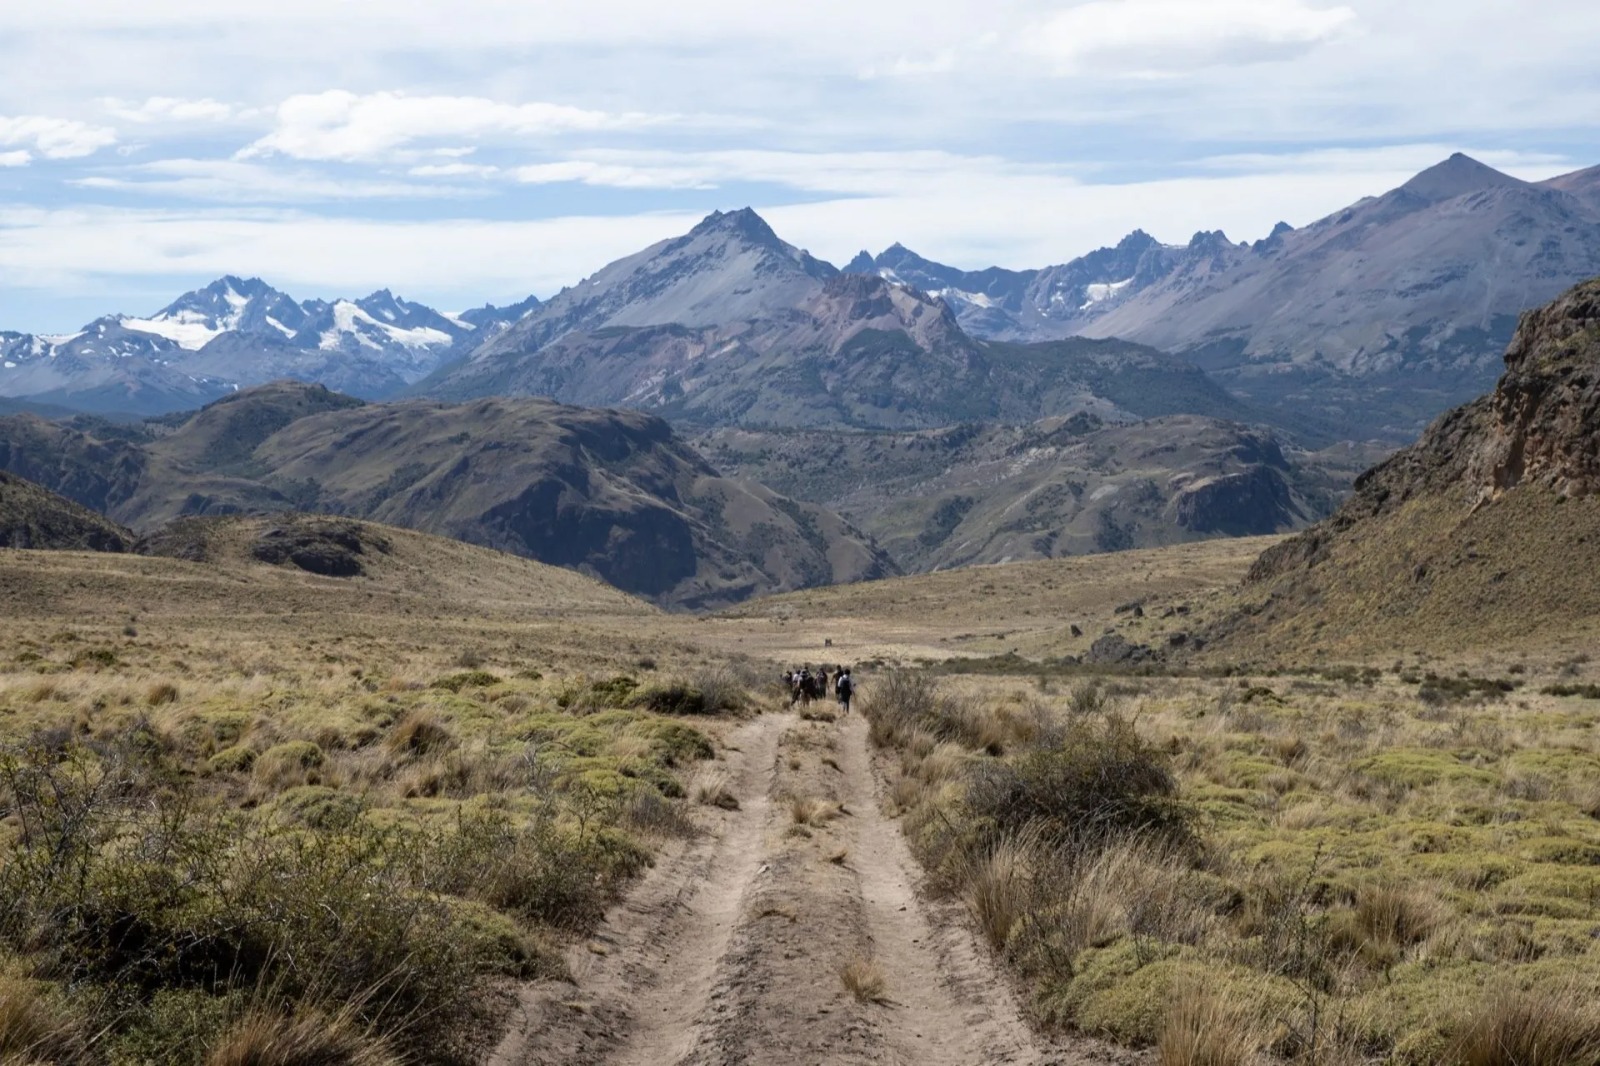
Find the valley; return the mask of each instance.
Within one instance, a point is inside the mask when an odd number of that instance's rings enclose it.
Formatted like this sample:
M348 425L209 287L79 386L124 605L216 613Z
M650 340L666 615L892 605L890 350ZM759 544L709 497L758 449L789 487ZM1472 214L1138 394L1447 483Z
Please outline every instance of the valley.
M1045 1066L1582 1066L1600 1056L1600 805L1598 552L1600 281L1581 282L1594 218L1589 172L1528 184L1457 155L1392 192L1246 247L1209 232L1178 248L1142 235L1047 271L954 271L897 246L839 269L782 240L754 210L718 212L546 299L447 315L380 290L361 300L305 301L230 275L149 317L108 316L73 338L8 336L0 461L0 1061L57 1066L468 1066L1004 1062ZM787 672L851 666L855 702L799 695ZM1542 244L1482 266L1511 221ZM1505 369L1484 396L1484 378L1498 343Z

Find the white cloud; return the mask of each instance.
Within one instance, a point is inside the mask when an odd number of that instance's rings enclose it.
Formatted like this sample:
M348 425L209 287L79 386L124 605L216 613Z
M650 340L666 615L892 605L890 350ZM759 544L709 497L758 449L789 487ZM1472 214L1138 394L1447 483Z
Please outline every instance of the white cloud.
M372 179L332 178L310 171L229 160L172 159L122 168L114 172L75 179L70 183L87 188L126 191L167 198L236 203L278 204L378 199L423 199L466 195L470 190L435 184Z
M1199 160L1197 166L1202 170L1245 173L1272 172L1419 172L1460 151L1487 165L1526 180L1540 180L1586 166L1588 161L1575 162L1564 154L1487 148L1461 147L1436 142L1356 148L1332 148L1282 153L1241 153L1213 156Z
M293 96L277 106L275 129L239 153L245 158L281 155L304 160L371 161L392 158L400 150L426 141L449 141L441 147L449 154L460 154L462 143L481 139L543 137L566 132L632 129L665 121L662 117L633 112L616 114L544 102L512 104L480 97L456 96L415 96L397 92L358 93L338 90Z
M141 124L226 122L236 117L237 111L234 106L211 99L187 99L155 95L138 104L116 99L107 99L104 104L110 114L125 121Z
M67 159L84 157L117 142L116 131L74 120L34 115L13 117L0 116L0 146L28 145L47 159Z
M406 172L412 176L429 178L444 177L460 177L489 178L497 175L501 172L498 166L458 162L439 164L425 164L412 167Z
M588 159L574 159L564 161L524 166L516 169L514 175L518 182L532 185L576 183L592 186L635 189L706 189L715 187L711 168L686 165L635 166L623 163L609 163Z
M467 218L424 222L395 222L319 217L296 212L239 210L179 211L106 209L59 211L0 209L0 287L46 288L63 293L102 291L135 280L148 292L148 279L181 277L194 281L232 272L260 275L294 292L351 293L389 286L440 306L519 298L531 292L548 293L648 244L686 231L700 215L681 213L619 217L568 217L536 221L503 221Z
M1295 57L1351 28L1358 16L1349 6L1317 7L1302 0L1093 0L1058 12L1030 30L1023 39L1023 49L1054 61L1064 73L1106 72L1127 75L1166 75L1221 65L1247 64Z
M0 168L12 168L26 166L32 161L32 154L26 150L16 150L7 152L0 152Z
M236 208L186 211L154 210L0 211L0 286L50 286L59 291L93 291L122 280L182 277L194 280L229 272L258 274L303 291L351 292L390 285L438 306L508 299L531 292L547 295L622 256L688 229L702 212L651 213L612 217L575 216L526 221L466 217L419 222L322 217L300 212ZM898 240L935 259L970 268L989 266L1033 267L1071 259L1141 227L1164 241L1184 243L1196 229L1224 228L1233 239L1261 238L1281 218L1298 226L1402 183L1411 171L1282 169L1264 173L1183 178L1127 184L1090 184L1037 172L984 172L973 167L939 182L924 182L912 171L897 192L796 204L755 204L785 239L839 263L863 247L876 250Z

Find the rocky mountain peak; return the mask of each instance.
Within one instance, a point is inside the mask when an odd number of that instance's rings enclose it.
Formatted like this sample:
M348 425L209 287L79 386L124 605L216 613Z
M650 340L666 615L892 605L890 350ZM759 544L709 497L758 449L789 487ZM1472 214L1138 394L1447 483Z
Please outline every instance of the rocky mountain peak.
M1457 152L1444 161L1423 171L1400 187L1400 191L1430 203L1438 203L1482 190L1500 187L1517 187L1525 184L1518 179L1494 169L1462 153Z
M873 257L867 250L863 249L842 268L842 273L853 274L870 274L876 272L876 264Z
M728 212L714 211L694 227L690 232L691 237L719 234L746 242L777 249L789 248L764 219L752 208L746 207Z

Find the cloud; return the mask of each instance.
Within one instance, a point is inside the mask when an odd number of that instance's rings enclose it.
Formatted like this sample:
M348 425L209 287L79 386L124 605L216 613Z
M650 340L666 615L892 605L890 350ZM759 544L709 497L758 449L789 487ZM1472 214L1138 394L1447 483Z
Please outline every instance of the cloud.
M362 95L347 91L337 90L292 96L276 108L276 128L240 152L242 158L282 155L297 159L347 162L384 160L419 142L446 141L446 152L459 153L463 143L481 139L546 137L566 132L635 129L665 121L665 117L632 112L616 114L544 102L512 104L475 96L413 96L398 92L380 92Z
M565 161L524 166L514 170L515 179L520 183L533 185L575 183L593 186L629 189L707 189L715 187L712 168L690 165L674 165L636 166L623 163L609 163L588 159L574 159Z
M1318 8L1302 0L1094 0L1059 12L1031 29L1023 40L1023 49L1051 60L1061 74L1107 73L1152 76L1177 74L1215 66L1259 63L1296 57L1352 28L1358 16L1349 6Z
M994 156L967 156L938 150L902 151L810 152L761 149L690 151L610 149L574 153L566 160L517 168L515 178L529 184L577 183L621 188L710 189L737 184L768 184L805 192L862 195L894 193L986 177L1031 176L1065 180L1071 176L1068 167L1017 163Z
M26 150L15 150L7 152L0 152L0 168L12 168L26 166L32 161L32 154Z
M1219 172L1359 172L1386 171L1419 172L1460 151L1485 164L1526 180L1540 180L1584 166L1559 153L1468 147L1432 142L1355 148L1328 148L1286 153L1240 153L1206 157L1197 162L1196 169Z
M152 196L202 201L265 204L310 203L380 199L430 199L472 194L470 189L436 184L326 176L309 170L284 168L230 160L171 159L123 168L116 172L74 179L69 183L83 188L132 192Z
M234 106L211 99L188 99L154 95L139 105L114 98L104 101L107 111L118 119L139 124L227 122L239 114Z
M90 209L54 211L0 208L0 308L13 320L20 308L3 305L24 287L61 293L94 292L102 302L120 287L150 293L153 279L182 279L174 284L189 285L230 272L261 275L292 291L346 294L390 286L442 307L515 299L533 292L548 293L650 243L682 233L699 220L699 212L604 217L576 216L534 221L463 218L415 222L320 217L299 212L238 209L197 211Z
M28 145L47 159L69 159L87 156L118 141L116 132L109 128L94 126L75 120L32 115L12 117L0 116L0 146Z

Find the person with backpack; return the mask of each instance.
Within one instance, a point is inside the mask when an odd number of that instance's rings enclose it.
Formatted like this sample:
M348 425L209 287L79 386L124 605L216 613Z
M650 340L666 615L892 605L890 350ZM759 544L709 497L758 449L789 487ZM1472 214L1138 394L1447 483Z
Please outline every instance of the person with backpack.
M848 715L853 694L853 683L848 667L841 667L835 682L835 690L841 713Z

